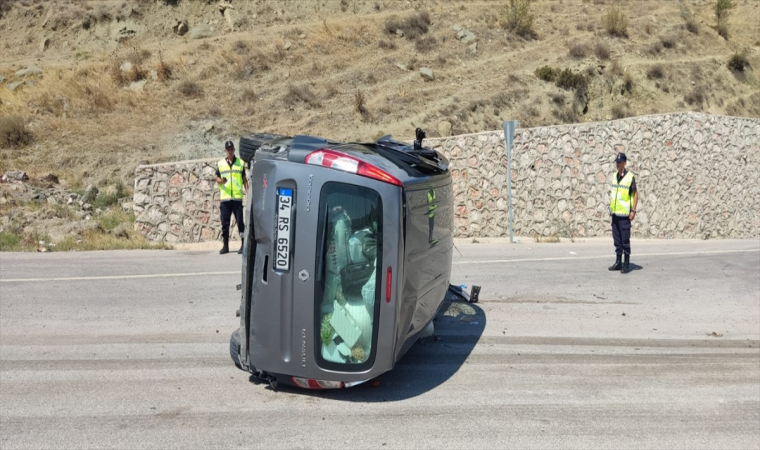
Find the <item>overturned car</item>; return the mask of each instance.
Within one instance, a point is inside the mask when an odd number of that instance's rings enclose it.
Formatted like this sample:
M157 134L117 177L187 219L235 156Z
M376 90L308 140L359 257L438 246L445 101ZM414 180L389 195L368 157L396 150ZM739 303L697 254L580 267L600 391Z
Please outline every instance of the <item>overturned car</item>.
M240 156L249 166L249 186L242 272L240 326L231 336L230 351L235 365L275 388L281 383L312 389L340 388L353 386L374 378L391 369L424 332L429 329L449 286L453 253L452 183L446 157L421 145L425 134L418 129L414 145L398 142L388 136L371 143L339 143L316 137L257 134L240 139Z

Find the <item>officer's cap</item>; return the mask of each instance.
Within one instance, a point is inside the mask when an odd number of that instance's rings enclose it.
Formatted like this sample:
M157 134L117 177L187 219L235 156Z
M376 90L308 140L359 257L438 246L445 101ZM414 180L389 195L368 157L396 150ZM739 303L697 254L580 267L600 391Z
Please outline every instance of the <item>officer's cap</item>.
M625 153L618 153L615 160L616 163L625 162L627 161L627 158Z

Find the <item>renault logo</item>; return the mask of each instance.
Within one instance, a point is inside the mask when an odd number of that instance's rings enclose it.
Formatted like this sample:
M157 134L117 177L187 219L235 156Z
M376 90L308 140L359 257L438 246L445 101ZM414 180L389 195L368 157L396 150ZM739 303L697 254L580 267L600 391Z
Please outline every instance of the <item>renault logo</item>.
M306 281L309 279L309 272L304 269L299 272L298 276L300 280L305 282Z

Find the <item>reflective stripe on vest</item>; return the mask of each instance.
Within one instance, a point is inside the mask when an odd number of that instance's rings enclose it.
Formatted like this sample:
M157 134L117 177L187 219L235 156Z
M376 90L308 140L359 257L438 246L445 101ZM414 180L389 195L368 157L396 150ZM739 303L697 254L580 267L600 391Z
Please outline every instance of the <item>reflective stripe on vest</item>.
M616 184L611 185L610 213L615 216L624 217L628 217L631 211L631 199L630 190L634 177L632 172L628 171L624 177ZM613 176L613 180L617 180L617 172Z
M236 158L235 162L230 166L224 158L218 162L218 168L221 178L227 178L227 182L219 185L221 201L232 200L243 200L243 179L242 174L244 169L241 158Z

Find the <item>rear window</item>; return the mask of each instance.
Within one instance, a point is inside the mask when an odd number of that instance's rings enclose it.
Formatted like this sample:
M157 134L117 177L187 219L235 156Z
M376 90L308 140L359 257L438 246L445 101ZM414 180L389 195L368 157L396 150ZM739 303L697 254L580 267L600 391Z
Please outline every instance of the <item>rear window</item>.
M382 202L377 192L368 188L341 183L326 183L320 194L317 269L319 277L315 287L317 347L317 362L323 368L342 371L360 371L371 367L374 363L381 280L380 275L382 239Z

